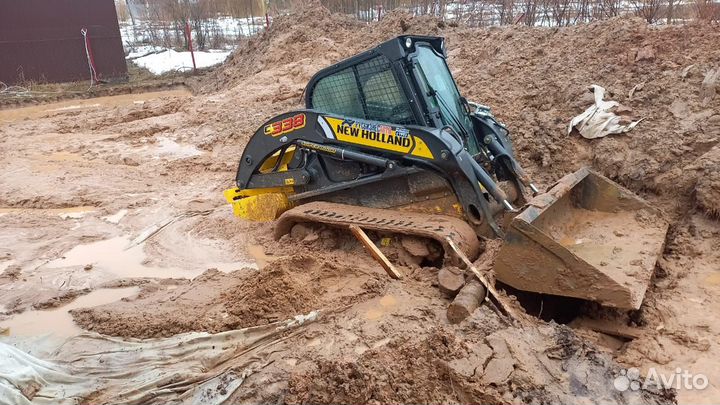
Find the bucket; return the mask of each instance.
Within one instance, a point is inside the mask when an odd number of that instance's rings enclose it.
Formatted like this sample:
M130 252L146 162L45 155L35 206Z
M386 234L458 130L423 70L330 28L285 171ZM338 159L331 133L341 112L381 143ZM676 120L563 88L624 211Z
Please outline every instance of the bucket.
M657 261L663 250L668 224L661 212L630 191L588 168L584 168L563 178L548 190L529 201L525 209L510 222L503 245L495 261L495 273L498 280L517 289L541 293L579 298L622 309L638 309L641 305Z

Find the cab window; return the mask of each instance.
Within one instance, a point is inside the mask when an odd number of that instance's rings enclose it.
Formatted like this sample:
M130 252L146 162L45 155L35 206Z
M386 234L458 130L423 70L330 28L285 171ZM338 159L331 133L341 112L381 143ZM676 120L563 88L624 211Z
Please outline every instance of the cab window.
M466 134L469 144L465 146L473 153L477 153L479 149L474 135L473 126L463 104L461 97L454 80L444 58L428 45L424 44L418 44L416 54L422 84L428 94L428 104L440 110L443 123L452 128L459 134Z
M353 117L405 125L416 123L408 102L400 85L392 71L390 63L385 57L381 55L323 78L319 80L312 91L311 100L311 108L325 112Z

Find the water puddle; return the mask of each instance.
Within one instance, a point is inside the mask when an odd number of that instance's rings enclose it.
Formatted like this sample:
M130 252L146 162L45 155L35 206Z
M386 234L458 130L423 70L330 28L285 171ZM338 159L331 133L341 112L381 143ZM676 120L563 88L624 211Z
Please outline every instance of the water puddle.
M140 93L123 94L112 96L106 96L80 100L76 99L34 106L0 110L0 122L10 122L28 119L43 118L51 115L67 113L104 107L113 107L136 104L141 104L149 100L171 97L189 97L192 93L184 88L170 90Z
M263 246L259 245L249 244L247 247L247 252L249 256L255 260L256 266L259 270L260 269L264 268L270 260L271 258L266 255Z
M86 214L96 211L96 207L92 206L76 206L78 207L54 208L45 209L41 208L0 208L0 216L7 214L26 212L34 212L39 214L52 215L57 215L64 219L70 218L75 219L81 218Z
M129 288L105 289L95 290L86 295L77 298L65 306L48 310L33 310L24 312L0 323L3 328L8 328L6 335L11 336L36 336L49 334L60 337L71 337L84 331L74 323L69 311L73 309L93 307L110 303L135 295L139 292L139 287L127 287Z
M48 262L44 267L49 268L59 268L92 265L94 270L106 271L120 278L143 277L156 277L167 278L188 276L187 272L181 269L148 267L142 264L145 259L142 244L129 247L131 240L126 237L117 237L96 242L76 246L64 254L65 257Z
M173 267L157 267L145 265L146 257L144 250L144 243L134 244L129 237L117 237L109 239L76 246L64 254L63 258L51 261L43 267L48 268L60 268L92 265L92 271L101 271L110 273L119 278L135 278L142 277L165 278L194 278L210 268L215 268L223 272L227 272L245 267L255 267L251 264L241 262L219 263L211 262L196 266L192 269L185 269Z

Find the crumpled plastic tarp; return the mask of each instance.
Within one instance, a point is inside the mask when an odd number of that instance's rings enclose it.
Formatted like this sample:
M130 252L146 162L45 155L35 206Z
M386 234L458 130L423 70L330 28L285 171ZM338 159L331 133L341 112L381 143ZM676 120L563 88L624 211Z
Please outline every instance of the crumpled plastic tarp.
M611 109L620 105L615 101L603 101L606 89L597 85L591 85L594 95L595 103L581 114L572 119L568 128L568 135L572 132L573 128L577 129L581 136L588 139L600 138L612 134L617 134L627 132L633 129L641 120L635 121L625 125L620 124L621 117L617 116Z
M254 349L270 346L284 338L285 332L317 319L319 312L315 311L283 322L214 334L193 332L162 339L119 339L93 333L84 333L66 341L46 361L36 358L8 344L0 343L0 405L60 404L78 404L83 399L94 404L143 404L156 402L186 404L222 404L231 396L247 377L268 364L263 358L254 355Z

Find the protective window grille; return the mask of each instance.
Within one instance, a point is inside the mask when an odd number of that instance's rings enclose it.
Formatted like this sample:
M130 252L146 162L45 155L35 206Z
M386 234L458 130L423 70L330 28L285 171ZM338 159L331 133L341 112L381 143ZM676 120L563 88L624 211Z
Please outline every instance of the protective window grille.
M320 80L313 91L311 102L313 108L322 111L355 117L406 125L416 123L404 94L391 69L390 62L382 55L352 67L343 70Z
M359 88L357 84L356 76L353 68L348 68L320 80L316 85L313 91L311 102L313 108L325 112L362 118L366 117L364 110Z

